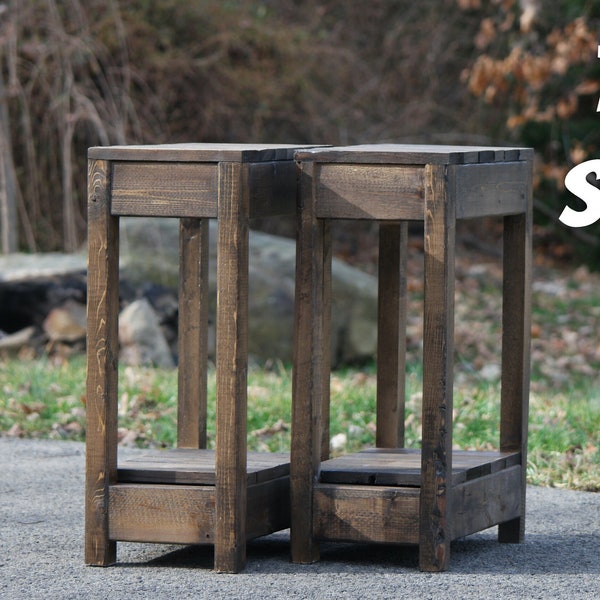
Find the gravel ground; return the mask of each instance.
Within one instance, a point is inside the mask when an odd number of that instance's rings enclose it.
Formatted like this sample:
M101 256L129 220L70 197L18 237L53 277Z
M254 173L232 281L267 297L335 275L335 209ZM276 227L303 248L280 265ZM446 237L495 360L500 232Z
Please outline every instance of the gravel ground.
M96 599L175 598L336 598L498 599L600 598L600 494L532 487L528 489L527 541L520 545L501 545L496 542L494 528L452 544L451 571L435 575L418 572L416 549L352 544L323 544L321 562L306 566L292 564L289 559L289 533L283 532L252 542L248 548L248 566L243 574L225 575L212 572L212 548L119 543L117 565L106 569L83 565L83 522L84 444L72 442L40 441L0 438L0 598L92 598Z

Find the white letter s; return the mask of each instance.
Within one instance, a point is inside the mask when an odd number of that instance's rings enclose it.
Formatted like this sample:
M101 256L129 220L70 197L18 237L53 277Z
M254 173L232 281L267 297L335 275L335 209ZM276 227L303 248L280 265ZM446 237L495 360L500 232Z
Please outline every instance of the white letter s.
M588 182L586 178L590 173L594 172L597 176L600 172L600 159L594 159L582 163L572 168L567 174L565 178L565 185L567 189L586 203L587 208L581 211L574 210L567 206L560 215L559 220L566 225L570 227L584 227L592 224L600 219L600 189Z

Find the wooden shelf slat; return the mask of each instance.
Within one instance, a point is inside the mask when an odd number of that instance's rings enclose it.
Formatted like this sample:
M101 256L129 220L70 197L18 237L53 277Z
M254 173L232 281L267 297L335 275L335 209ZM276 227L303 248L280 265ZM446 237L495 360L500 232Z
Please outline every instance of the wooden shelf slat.
M137 457L133 457L119 463L118 474L118 482L123 483L151 483L193 485L215 485L215 452L211 450L178 448L178 449L148 452ZM247 485L268 481L289 475L289 455L284 453L272 453L248 452L247 459Z
M326 483L390 486L406 486L419 487L421 483L421 450L405 449L378 449L368 449L368 450L331 459L322 463L320 481ZM452 484L455 485L503 470L519 463L520 453L507 453L492 451L454 451L452 459Z

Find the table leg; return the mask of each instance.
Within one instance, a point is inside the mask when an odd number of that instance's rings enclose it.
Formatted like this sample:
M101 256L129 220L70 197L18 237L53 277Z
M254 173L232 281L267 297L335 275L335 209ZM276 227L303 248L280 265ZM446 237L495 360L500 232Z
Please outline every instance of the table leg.
M440 571L446 569L449 562L451 533L447 517L451 495L452 449L453 369L455 202L453 191L449 191L447 167L427 164L425 171L425 283L423 356L422 461L420 501L420 568L425 571Z
M499 542L518 543L524 540L527 451L528 407L530 371L530 340L531 318L530 290L531 286L531 217L529 212L524 214L504 217L504 252L503 319L500 447L501 451L520 451L522 468L521 487L521 517L499 525Z
M119 288L118 273L119 240L118 219L110 215L110 165L107 161L91 160L88 169L88 281L87 308L86 477L85 526L85 562L93 565L106 566L116 561L116 543L109 540L108 522L109 508L109 486L117 481L117 393Z
M177 441L180 448L206 448L207 394L207 364L208 312L208 219L180 219L179 319L178 326L178 434Z
M331 225L329 221L321 221L316 225L322 233L323 240L322 245L322 288L323 292L322 301L322 309L323 313L321 339L322 352L320 365L322 373L321 380L322 384L321 407L321 461L327 460L330 455L330 405L331 385L330 380L332 351L331 344L331 308L332 286L332 248Z
M305 162L300 177L300 199L296 259L296 285L292 407L291 474L291 545L292 561L300 563L310 563L319 560L319 546L313 537L313 486L319 469L322 446L322 400L325 374L323 366L324 360L324 337L325 303L328 296L324 292L325 231L323 221L316 218L313 171L314 165Z
M244 173L246 166L239 163L220 163L219 168L218 235L217 260L217 337L216 464L216 509L215 570L225 572L238 572L244 568L246 560L247 464L247 333L248 311L248 227L249 201Z
M377 380L377 419L376 446L382 448L404 447L405 421L405 388L407 293L406 266L407 260L407 222L400 223L384 223L380 224L379 254L378 319Z

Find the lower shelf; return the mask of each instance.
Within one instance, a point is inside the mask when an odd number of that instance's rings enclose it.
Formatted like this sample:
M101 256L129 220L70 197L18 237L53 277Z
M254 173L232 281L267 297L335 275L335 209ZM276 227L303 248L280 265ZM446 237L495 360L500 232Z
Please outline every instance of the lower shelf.
M178 449L150 452L119 463L117 484L109 486L109 538L116 541L198 544L214 543L217 499L215 469L215 452L208 450ZM248 453L246 499L246 540L288 528L290 524L290 496L289 459L288 454Z
M420 451L401 449L375 449L325 461L322 465L320 480L314 487L314 505L313 534L317 539L333 541L362 541L369 542L419 544L420 526ZM521 515L522 491L522 470L519 453L479 452L457 452L453 453L452 481L447 491L447 523L451 538L455 539L516 518Z
M206 485L215 485L215 450L178 448L176 449L150 451L135 457L119 462L118 475L118 482ZM275 453L247 452L247 481L249 485L270 480L289 475L290 468L289 455L285 453Z
M325 483L339 483L394 486L420 486L421 472L421 451L412 449L390 449L374 448L325 461L321 465L321 481ZM520 464L520 453L505 453L494 451L481 452L477 451L454 451L452 457L452 483L457 484L499 471L508 467Z

